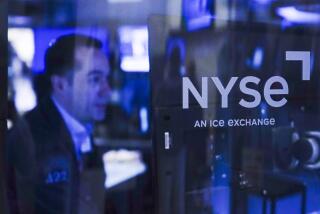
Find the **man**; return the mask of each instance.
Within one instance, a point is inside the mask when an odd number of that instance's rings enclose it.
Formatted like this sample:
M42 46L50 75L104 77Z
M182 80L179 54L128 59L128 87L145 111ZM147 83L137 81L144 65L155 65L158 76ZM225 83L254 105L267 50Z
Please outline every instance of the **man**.
M23 129L31 135L32 145L19 137L18 131L12 130L9 142L9 149L12 154L12 162L18 176L17 189L25 189L17 193L17 202L22 209L35 213L57 213L61 214L68 213L102 213L103 206L104 179L103 175L102 158L98 153L92 141L91 135L93 122L103 120L105 116L105 110L110 90L107 79L109 74L109 63L102 50L101 42L91 37L80 35L70 34L58 38L47 50L45 56L45 74L50 83L50 95L42 99L36 108L24 116L28 129ZM22 152L22 148L30 148Z

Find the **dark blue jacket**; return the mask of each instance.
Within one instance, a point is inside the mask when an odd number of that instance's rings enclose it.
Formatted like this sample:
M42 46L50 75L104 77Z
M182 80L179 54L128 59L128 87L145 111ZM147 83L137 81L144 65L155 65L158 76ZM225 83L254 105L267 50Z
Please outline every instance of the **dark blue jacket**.
M29 212L40 214L52 213L63 214L94 213L101 213L101 208L103 211L104 195L104 177L102 161L102 157L97 153L97 148L93 145L93 151L82 156L82 170L79 166L71 136L60 114L50 98L47 98L34 109L30 112L10 131L8 139L8 161L13 169L15 177L15 189L16 192L14 201L21 213L25 213L32 214Z

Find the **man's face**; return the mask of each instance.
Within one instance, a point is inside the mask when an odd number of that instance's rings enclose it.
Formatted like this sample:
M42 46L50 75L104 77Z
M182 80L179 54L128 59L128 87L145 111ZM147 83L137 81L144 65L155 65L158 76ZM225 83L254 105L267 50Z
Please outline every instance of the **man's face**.
M70 86L70 108L71 112L75 118L82 122L86 122L99 121L105 119L105 111L106 105L108 101L110 92L110 88L108 82L109 68L109 64L107 59L105 55L101 50L93 48L83 47L77 47L75 54L76 62L80 63L79 68L75 70L72 83Z

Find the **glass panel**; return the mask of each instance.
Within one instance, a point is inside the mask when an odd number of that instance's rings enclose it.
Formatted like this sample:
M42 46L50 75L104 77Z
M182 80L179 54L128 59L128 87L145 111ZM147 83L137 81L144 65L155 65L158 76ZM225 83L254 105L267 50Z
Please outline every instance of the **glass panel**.
M155 16L150 19L151 72L154 119L154 141L155 145L158 186L157 193L158 213L310 213L319 213L320 188L319 166L320 126L319 122L320 112L319 67L316 59L319 54L319 25L293 24L262 22L247 22L239 17L235 20L225 20L212 17L211 22L206 24L194 22L195 16L176 17L172 16ZM198 27L190 28L190 23L198 23ZM170 24L178 23L180 19L182 24L177 27ZM186 10L190 13L191 3Z
M320 213L320 70L320 5L318 0L299 1L261 0L44 0L11 0L7 9L7 1L0 1L0 14L5 16L8 8L8 17L0 18L0 49L8 54L0 54L0 65L2 69L0 107L0 137L4 143L4 154L0 158L0 186L6 187L0 194L0 210L6 213L56 213L63 214L86 213L131 214L156 213L163 214L244 213Z
M6 144L6 203L8 207L8 213L57 213L61 214L82 213L106 213L110 214L133 213L152 213L154 205L151 176L152 172L151 117L148 42L147 20L150 13L159 11L163 12L165 2L159 1L150 2L145 0L124 0L62 1L14 0L9 3L8 18L8 28L4 34L8 43L8 65L7 69L8 84L1 84L8 88L8 115L4 122L8 125ZM2 0L0 6L2 14Z

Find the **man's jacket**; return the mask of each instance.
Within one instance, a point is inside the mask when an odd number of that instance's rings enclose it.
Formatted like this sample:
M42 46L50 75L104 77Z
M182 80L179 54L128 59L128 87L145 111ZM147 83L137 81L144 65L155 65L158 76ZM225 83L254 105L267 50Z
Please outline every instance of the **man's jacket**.
M81 155L81 165L77 158L73 141L69 132L59 112L50 98L47 98L21 120L14 127L8 134L8 161L9 165L8 169L10 177L9 184L10 205L21 213L38 213L44 214L48 213L67 214L90 213L102 213L104 201L104 176L101 155L98 154L97 149L93 144L93 151Z

